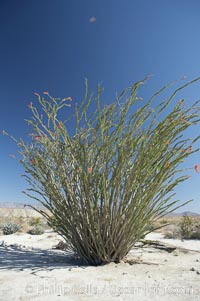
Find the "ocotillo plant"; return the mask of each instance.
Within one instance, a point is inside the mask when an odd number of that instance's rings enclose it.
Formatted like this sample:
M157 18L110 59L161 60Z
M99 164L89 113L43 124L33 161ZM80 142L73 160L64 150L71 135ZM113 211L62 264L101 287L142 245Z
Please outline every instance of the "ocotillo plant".
M189 177L182 172L181 164L182 160L198 150L191 148L199 137L185 138L184 131L199 122L199 100L189 107L183 106L184 100L175 100L179 90L200 79L196 79L176 89L168 99L154 103L154 97L162 97L162 92L172 85L166 86L157 92L147 101L141 100L137 95L138 88L143 82L139 81L131 87L124 90L112 104L102 107L101 100L102 88L98 86L97 98L88 94L87 81L85 95L80 105L76 107L74 113L76 124L74 135L69 133L68 124L58 118L58 112L71 104L71 98L60 99L50 96L48 92L44 92L44 96L37 95L39 105L34 106L32 102L28 105L33 114L32 119L27 120L32 130L32 141L26 143L21 139L17 142L22 159L20 161L25 169L25 176L30 186L26 193L32 198L40 202L46 210L36 208L47 220L49 225L64 238L70 250L74 251L88 264L97 265L112 262L119 262L142 237L152 229L152 223L158 218L180 206L179 200L174 200L174 188ZM43 116L40 115L40 109L43 109Z

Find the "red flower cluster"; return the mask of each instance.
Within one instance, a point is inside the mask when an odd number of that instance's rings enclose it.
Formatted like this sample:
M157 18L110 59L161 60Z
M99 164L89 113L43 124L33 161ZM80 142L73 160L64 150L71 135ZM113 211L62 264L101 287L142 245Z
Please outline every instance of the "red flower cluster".
M41 139L41 136L37 135L38 136L34 136L34 139L37 141Z
M170 167L170 162L168 162L170 161L166 162L165 167L168 168Z
M188 152L186 151L192 152L192 147L187 148L189 149L182 149L181 152Z
M36 163L34 159L31 159L30 162L32 165L36 165L34 164Z
M58 125L59 130L61 127L62 129L62 124L63 126L62 122L59 122Z

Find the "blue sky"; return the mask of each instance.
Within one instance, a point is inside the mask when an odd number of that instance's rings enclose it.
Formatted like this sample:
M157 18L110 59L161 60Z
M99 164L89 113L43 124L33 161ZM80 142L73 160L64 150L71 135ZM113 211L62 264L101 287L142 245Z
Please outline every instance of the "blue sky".
M155 74L141 92L141 96L145 97L172 80L178 79L181 85L184 74L190 80L200 75L200 20L199 16L200 4L199 0L98 0L28 0L0 0L0 102L1 106L0 115L0 127L16 136L25 138L28 130L24 119L30 117L30 112L28 108L29 101L35 101L34 92L49 91L53 96L60 97L72 96L75 102L79 102L84 92L84 79L88 78L90 90L94 90L100 81L105 90L104 97L104 102L111 102L115 97L116 93L149 74ZM1 134L0 139L0 202L28 202L27 197L20 192L28 186L20 175L24 172L17 161L8 156L16 152L15 144ZM177 189L177 197L183 201L194 199L193 203L183 209L200 212L200 194L199 185L200 175L191 170L191 179ZM200 98L200 83L185 90L182 95L188 103ZM196 163L200 164L200 154L196 154L186 163L192 167ZM191 134L199 134L199 127L195 127ZM89 22L90 17L96 17L96 22Z

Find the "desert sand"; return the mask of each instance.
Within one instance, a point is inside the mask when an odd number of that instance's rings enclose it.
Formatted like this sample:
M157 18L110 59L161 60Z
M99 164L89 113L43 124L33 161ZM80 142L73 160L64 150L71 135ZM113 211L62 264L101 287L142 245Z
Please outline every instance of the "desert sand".
M20 233L4 236L0 235L0 300L5 301L19 301L37 300L52 301L63 300L67 301L102 300L106 301L113 300L160 300L179 300L183 301L196 300L200 300L200 241L183 241L171 239L164 239L161 233L151 233L145 239L153 241L158 241L162 243L158 248L154 245L142 244L133 248L125 260L119 264L111 263L107 265L95 267L82 265L73 255L54 248L61 239L57 234L50 230L41 235L33 235ZM175 248L162 249L163 243L174 247Z

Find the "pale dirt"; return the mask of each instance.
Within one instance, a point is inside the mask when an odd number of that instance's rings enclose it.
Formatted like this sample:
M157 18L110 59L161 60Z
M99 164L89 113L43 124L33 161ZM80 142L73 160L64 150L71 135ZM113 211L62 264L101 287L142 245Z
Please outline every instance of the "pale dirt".
M80 265L78 261L68 254L63 251L52 249L61 239L58 235L51 231L47 231L44 235L33 236L28 234L14 234L6 236L0 236L0 301L58 301L77 301L94 300L105 301L124 300L145 301L149 300L160 301L179 301L200 300L200 241L183 241L171 239L163 239L162 234L156 233L150 234L145 238L169 243L181 248L169 253L165 250L160 250L150 246L134 248L127 257L131 260L132 258L134 264L124 263L117 264L113 263L107 265L96 267Z

